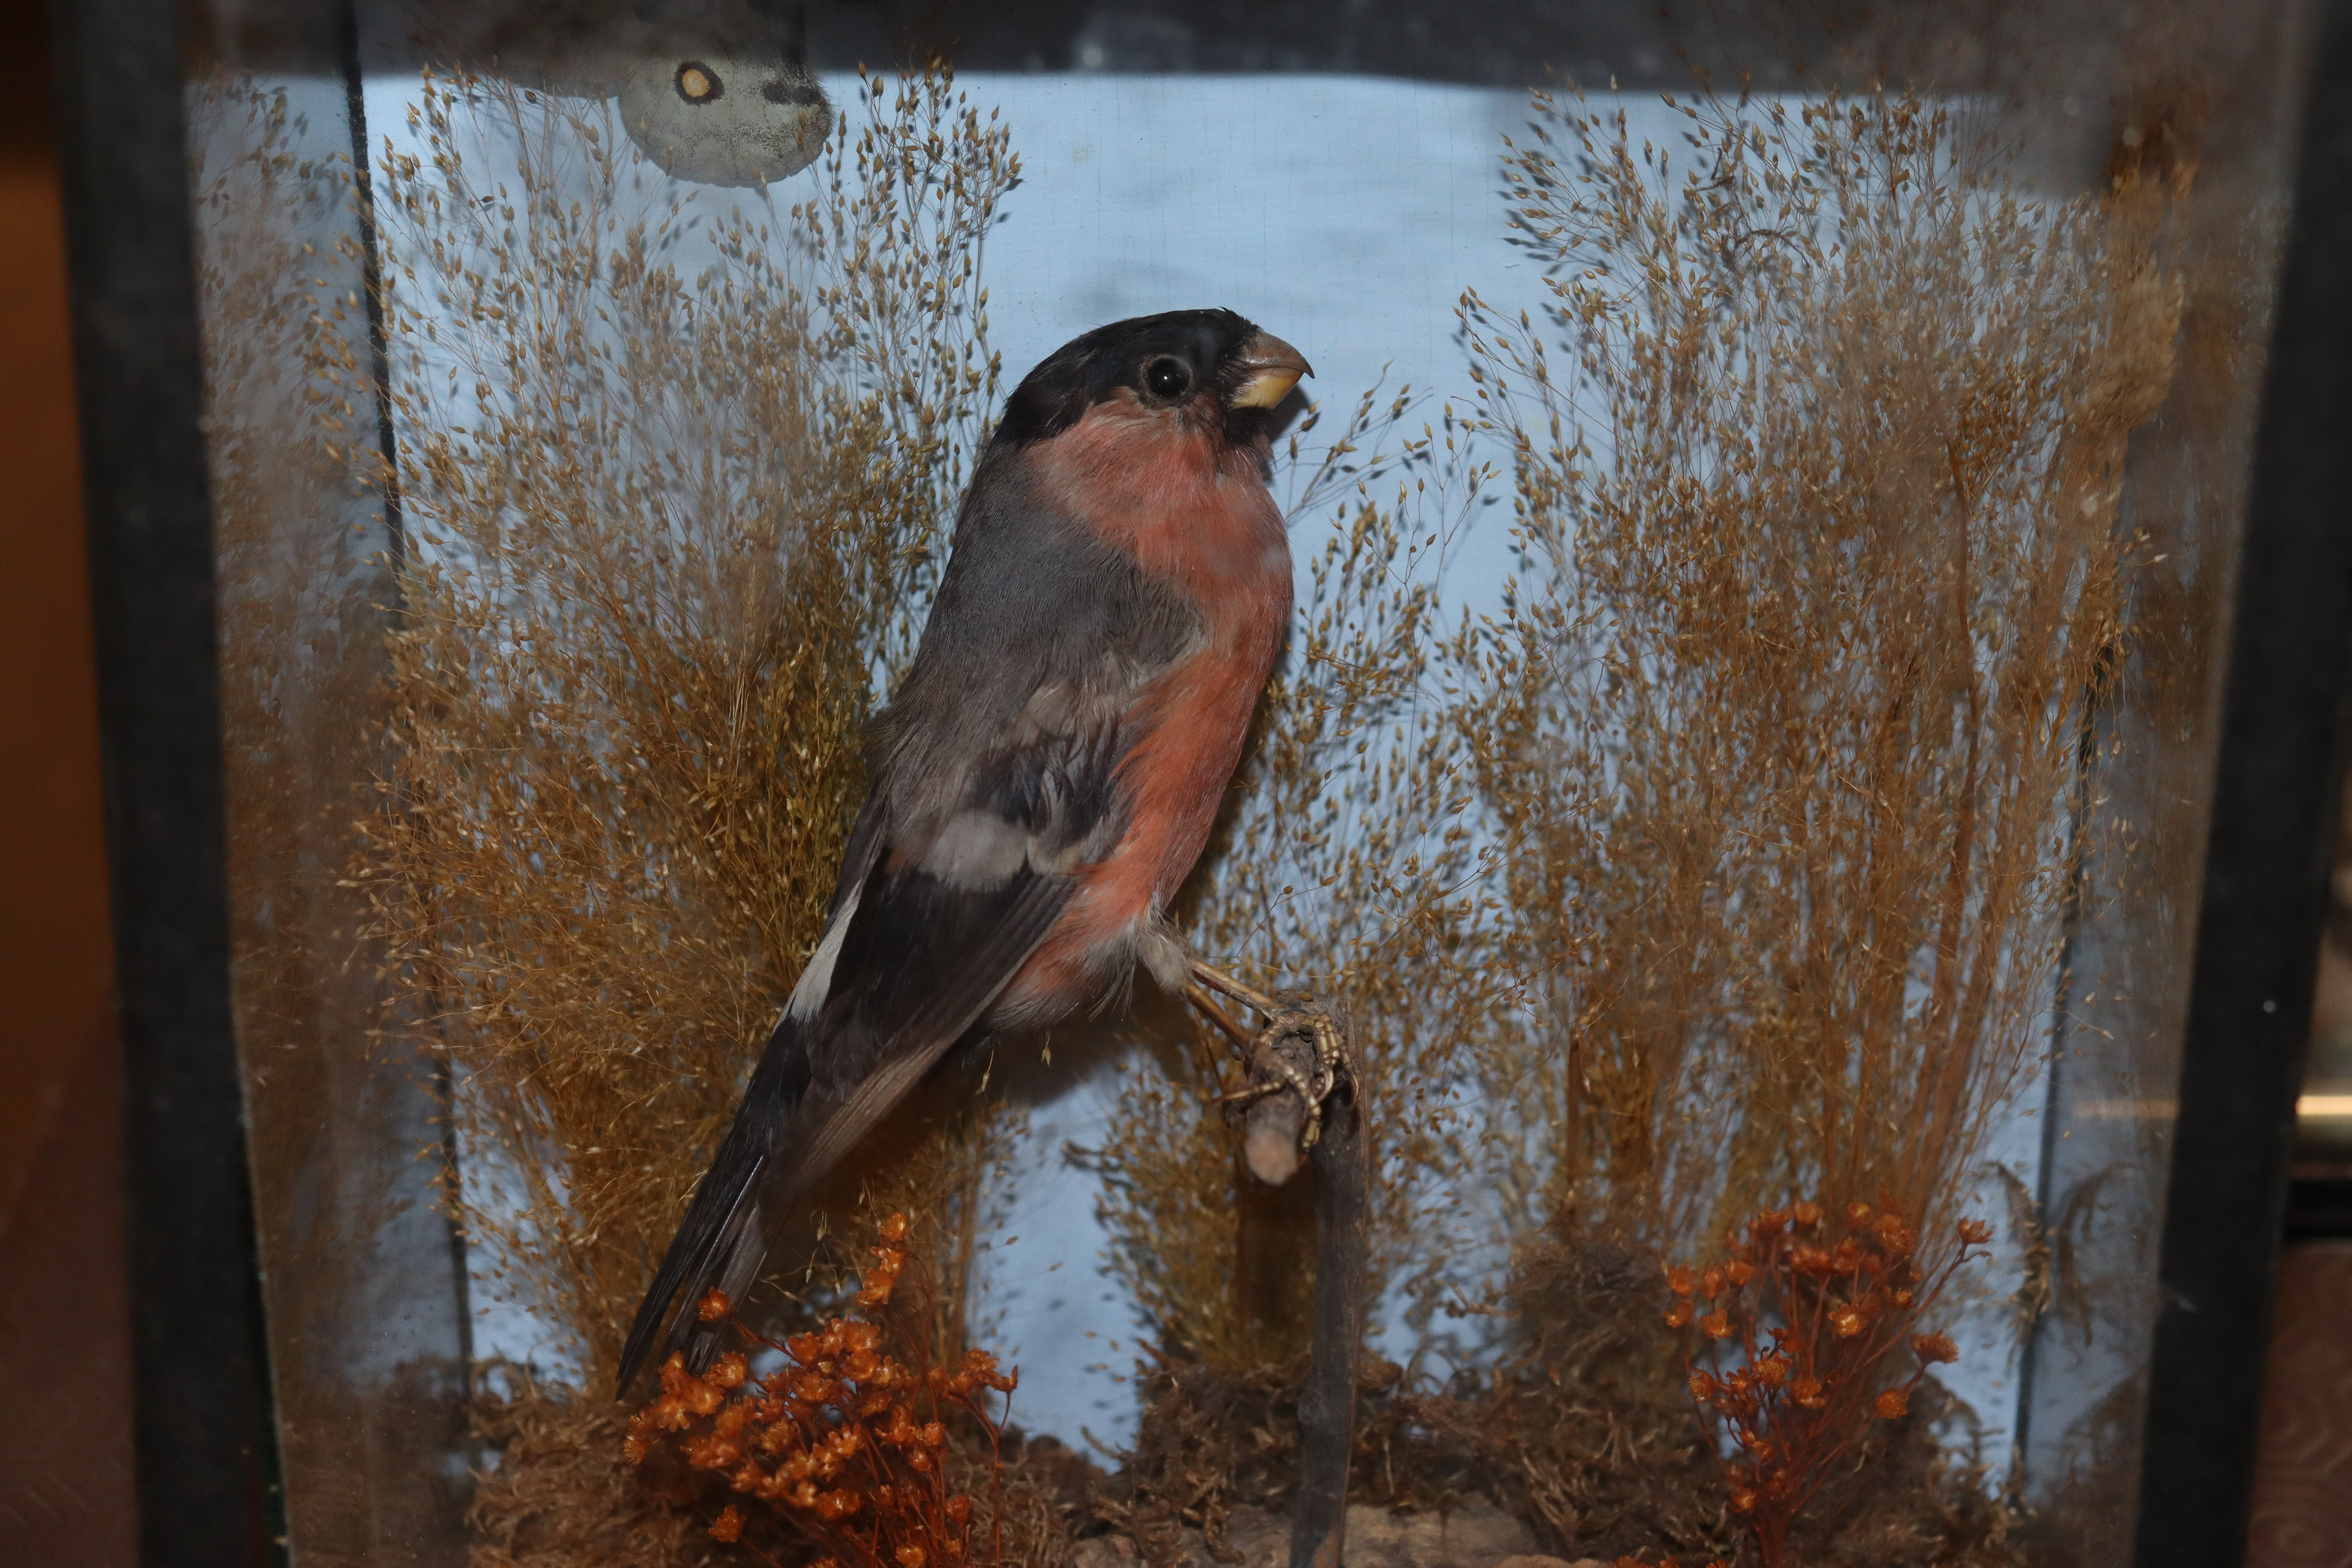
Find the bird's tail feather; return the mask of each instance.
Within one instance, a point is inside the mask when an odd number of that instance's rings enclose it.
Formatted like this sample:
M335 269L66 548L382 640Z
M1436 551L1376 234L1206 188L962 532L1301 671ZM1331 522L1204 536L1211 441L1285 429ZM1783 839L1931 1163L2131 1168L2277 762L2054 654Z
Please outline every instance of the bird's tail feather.
M620 1358L615 1397L624 1397L646 1366L683 1350L697 1372L708 1363L719 1343L719 1325L702 1323L697 1308L715 1285L738 1305L756 1279L767 1247L757 1191L773 1152L778 1131L805 1092L809 1075L803 1027L788 1014L779 1024L747 1088L737 1114L699 1185L636 1314Z

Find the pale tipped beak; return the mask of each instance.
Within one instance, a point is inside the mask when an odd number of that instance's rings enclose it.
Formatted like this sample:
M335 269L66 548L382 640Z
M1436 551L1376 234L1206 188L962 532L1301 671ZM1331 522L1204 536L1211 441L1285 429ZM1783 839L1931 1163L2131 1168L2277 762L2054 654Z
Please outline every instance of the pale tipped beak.
M1259 332L1244 344L1237 363L1243 378L1230 402L1234 407L1271 409L1287 396L1302 376L1312 374L1311 367L1297 348L1268 333Z

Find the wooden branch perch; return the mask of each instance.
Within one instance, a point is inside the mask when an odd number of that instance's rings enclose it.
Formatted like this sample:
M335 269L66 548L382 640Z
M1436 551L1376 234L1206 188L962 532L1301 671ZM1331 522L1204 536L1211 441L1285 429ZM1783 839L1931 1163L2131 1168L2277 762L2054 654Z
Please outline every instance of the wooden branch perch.
M1248 1082L1260 1097L1249 1101L1244 1122L1251 1167L1261 1178L1279 1185L1300 1166L1297 1152L1310 1111L1297 1088L1327 1069L1333 1084L1321 1107L1319 1131L1307 1155L1315 1179L1316 1272L1310 1372L1300 1399L1301 1470L1288 1568L1341 1568L1366 1285L1369 1170L1361 1112L1344 1048L1335 1065L1319 1060L1316 1024L1330 1022L1328 1016L1282 1007L1248 1053Z

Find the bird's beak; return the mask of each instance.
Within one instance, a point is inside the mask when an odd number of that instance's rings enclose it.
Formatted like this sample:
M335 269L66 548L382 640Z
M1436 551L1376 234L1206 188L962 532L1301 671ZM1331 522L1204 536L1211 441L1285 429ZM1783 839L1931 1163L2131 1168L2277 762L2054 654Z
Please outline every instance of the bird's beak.
M1281 403L1303 376L1312 374L1311 367L1297 349L1280 339L1261 331L1244 344L1237 363L1243 379L1229 402L1234 407L1271 408Z

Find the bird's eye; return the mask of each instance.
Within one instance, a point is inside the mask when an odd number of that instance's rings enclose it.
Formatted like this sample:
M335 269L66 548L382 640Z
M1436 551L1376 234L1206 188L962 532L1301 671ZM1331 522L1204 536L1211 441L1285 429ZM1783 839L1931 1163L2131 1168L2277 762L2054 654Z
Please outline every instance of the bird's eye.
M675 80L676 88L681 99L690 103L708 103L723 95L723 86L716 72L701 61L687 61L678 66Z
M1188 389L1191 378L1187 368L1174 358L1164 357L1152 361L1145 369L1145 384L1154 395L1169 398L1179 396Z

